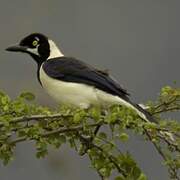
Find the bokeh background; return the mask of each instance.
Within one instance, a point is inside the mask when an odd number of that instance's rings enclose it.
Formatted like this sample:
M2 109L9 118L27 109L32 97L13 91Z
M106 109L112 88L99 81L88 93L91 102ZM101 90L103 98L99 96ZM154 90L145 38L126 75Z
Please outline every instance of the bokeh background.
M179 9L180 5L180 0L159 0L153 1L135 0L45 0L1 0L0 3L0 68L0 89L8 93L11 97L15 97L23 90L28 90L36 94L38 104L55 106L52 100L43 90L39 84L36 77L36 65L29 56L22 54L16 54L5 52L4 49L10 45L15 43L28 34L34 32L40 32L45 34L54 39L63 52L67 55L78 57L86 62L103 69L109 69L116 79L130 91L133 101L140 102L145 102L150 99L155 100L161 87L167 85L173 85L173 81L178 81L176 86L180 85L180 23L179 21L180 13ZM86 157L80 157L67 146L62 147L60 150L50 150L49 154L45 159L41 160L36 159L32 143L23 143L18 145L15 154L15 160L5 168L0 163L0 179L3 180L72 180L93 180L99 179L96 173L92 170ZM148 176L150 180L168 180L166 168L160 162L161 159L152 146L148 143L144 144L141 138L131 137L131 142L123 147L132 153L140 166Z

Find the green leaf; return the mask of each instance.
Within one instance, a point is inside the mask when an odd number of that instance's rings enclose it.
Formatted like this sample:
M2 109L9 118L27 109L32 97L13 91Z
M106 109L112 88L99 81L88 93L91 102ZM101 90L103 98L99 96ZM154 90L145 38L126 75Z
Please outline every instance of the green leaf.
M7 95L5 97L4 95L1 99L1 103L4 105L7 105L10 101L10 99Z
M114 145L109 143L105 144L104 144L100 147L102 147L104 151L109 152L114 148Z
M60 135L58 138L59 140L62 144L66 143L66 136L64 135Z
M24 99L28 101L33 101L35 99L35 95L29 92L24 92L22 93L21 93L19 97Z
M37 151L36 156L37 158L41 158L46 157L44 156L48 154L47 146L47 142L46 139L42 138L41 138L37 140L39 141L36 142L36 147Z
M129 137L130 136L126 133L122 133L119 135L119 139L124 142L128 141Z
M137 180L147 180L147 178L142 172Z
M107 139L107 134L104 132L100 132L98 135L99 137L103 139Z
M90 110L90 114L95 121L99 121L101 116L101 110L97 107L92 108Z
M74 116L73 121L75 124L78 124L86 119L85 116L86 118L86 112L85 111L81 109L76 109L78 110L74 112Z
M75 148L75 141L73 137L72 137L68 139L69 144L71 148Z
M117 178L116 176L114 180L124 180L126 179L120 176L117 176Z
M99 171L103 176L104 177L109 177L111 173L111 168L105 167L103 169L102 167Z
M48 153L47 149L44 150L40 151L39 150L36 154L36 156L39 160L39 158L44 158Z
M78 113L77 112L74 116L73 121L75 124L79 124L80 123L82 118L80 114Z
M14 146L4 143L4 144L0 146L0 159L2 159L4 165L7 165L13 158L13 150Z

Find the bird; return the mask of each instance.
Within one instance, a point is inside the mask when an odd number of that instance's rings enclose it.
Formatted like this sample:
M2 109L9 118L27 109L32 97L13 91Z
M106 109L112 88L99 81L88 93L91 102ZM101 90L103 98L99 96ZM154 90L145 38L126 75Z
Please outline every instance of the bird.
M34 59L37 64L37 76L38 80L41 85L47 92L47 93L59 103L62 104L66 104L70 105L84 109L87 109L93 106L99 106L104 107L113 105L118 104L135 110L139 117L146 121L154 122L154 118L151 115L146 109L135 103L130 100L130 94L120 85L118 81L113 78L108 71L100 70L76 58L64 55L53 40L49 38L45 35L40 33L32 33L24 38L16 45L11 46L6 49L7 51L27 53Z

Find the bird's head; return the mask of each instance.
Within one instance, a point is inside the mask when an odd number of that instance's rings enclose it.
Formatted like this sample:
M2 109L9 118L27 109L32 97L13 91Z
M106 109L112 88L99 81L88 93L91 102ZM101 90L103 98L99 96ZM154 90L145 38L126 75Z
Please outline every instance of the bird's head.
M46 37L45 35L38 33L34 33L32 34L31 34L22 39L18 45L11 46L6 49L7 51L20 52L27 53L31 55L36 61L37 63L41 63L49 59L50 59L63 56L63 55L54 42Z

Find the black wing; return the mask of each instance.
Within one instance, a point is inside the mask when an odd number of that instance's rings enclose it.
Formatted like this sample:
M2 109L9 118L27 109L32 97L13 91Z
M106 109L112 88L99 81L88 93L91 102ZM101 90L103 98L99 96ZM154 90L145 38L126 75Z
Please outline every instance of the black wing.
M60 58L55 58L44 62L43 65L43 69L46 73L49 76L53 78L68 82L83 83L88 85L93 86L108 93L122 97L126 99L128 98L127 95L129 95L126 90L123 89L118 83L118 82L111 78L107 72L105 71L98 70L74 58L70 57L58 57Z

